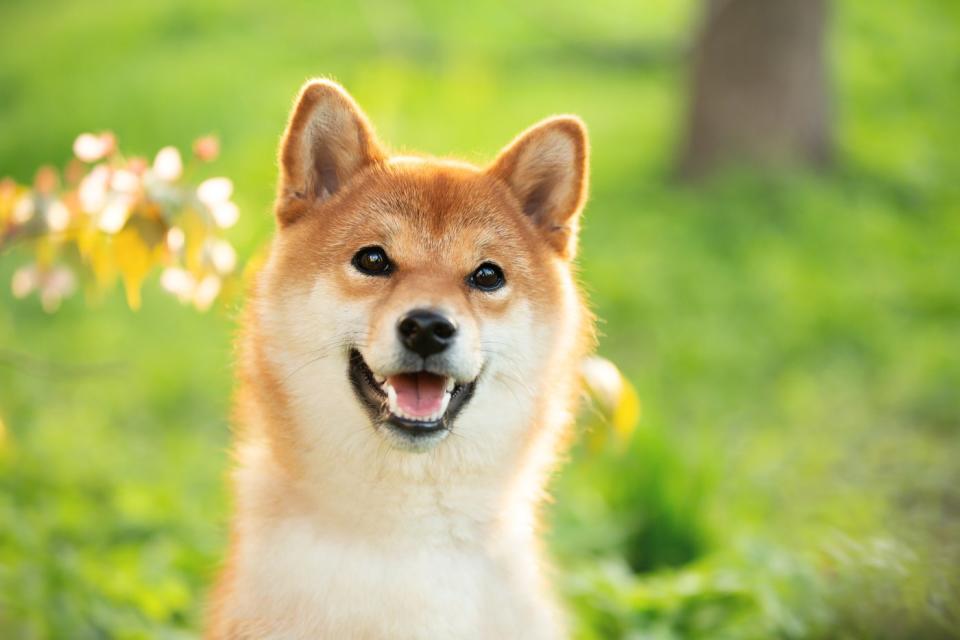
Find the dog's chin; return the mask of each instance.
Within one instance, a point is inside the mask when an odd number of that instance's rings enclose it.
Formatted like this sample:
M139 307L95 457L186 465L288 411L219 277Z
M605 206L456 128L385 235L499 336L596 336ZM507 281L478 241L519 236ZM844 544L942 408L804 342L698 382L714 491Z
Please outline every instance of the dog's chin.
M456 418L473 396L477 381L459 382L452 377L422 370L412 370L393 375L388 378L375 375L358 350L352 349L349 355L348 375L356 396L368 414L375 429L383 434L397 448L413 451L427 451L443 441L451 432ZM429 387L434 397L427 407L412 406L404 401L405 390L396 387L402 381L405 386L416 385L418 398L420 393L419 386Z

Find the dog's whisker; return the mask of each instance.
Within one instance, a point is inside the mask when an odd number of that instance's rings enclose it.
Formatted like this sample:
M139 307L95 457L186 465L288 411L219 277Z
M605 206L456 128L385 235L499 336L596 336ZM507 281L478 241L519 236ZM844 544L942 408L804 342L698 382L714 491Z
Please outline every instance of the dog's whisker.
M305 368L341 351L345 353L351 348L366 348L366 344L356 340L341 338L337 338L315 349L309 350L300 354L300 356L309 356L308 360L297 366L283 378L285 382Z

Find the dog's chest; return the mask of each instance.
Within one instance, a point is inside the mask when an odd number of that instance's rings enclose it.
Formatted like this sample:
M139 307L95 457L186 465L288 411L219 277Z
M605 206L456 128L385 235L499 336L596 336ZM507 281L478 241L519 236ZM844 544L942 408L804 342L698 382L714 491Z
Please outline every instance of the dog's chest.
M468 638L511 637L519 628L535 626L537 605L525 583L530 576L519 575L515 564L502 561L475 547L458 545L453 537L439 545L437 539L418 542L404 535L388 536L374 540L323 535L302 525L288 525L277 528L259 541L257 552L248 554L243 572L248 579L250 606L273 619L266 626L278 630L277 638L335 637L352 638Z

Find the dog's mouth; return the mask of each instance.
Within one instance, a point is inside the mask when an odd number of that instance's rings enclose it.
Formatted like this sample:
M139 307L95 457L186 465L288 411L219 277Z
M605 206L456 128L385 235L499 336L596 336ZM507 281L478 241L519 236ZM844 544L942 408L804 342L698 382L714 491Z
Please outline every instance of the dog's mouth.
M375 375L358 350L352 348L349 359L349 376L356 395L367 411L376 426L386 426L410 439L420 439L443 434L451 429L454 419L472 397L476 384L476 379L469 382L458 382L452 377L424 370L408 371L383 377Z

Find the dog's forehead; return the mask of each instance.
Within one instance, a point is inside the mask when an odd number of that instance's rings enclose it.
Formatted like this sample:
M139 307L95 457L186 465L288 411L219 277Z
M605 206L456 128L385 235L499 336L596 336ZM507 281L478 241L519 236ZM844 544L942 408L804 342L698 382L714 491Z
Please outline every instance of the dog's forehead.
M473 252L509 247L513 252L523 249L524 224L517 206L505 186L469 165L446 163L404 163L391 166L371 179L372 184L359 186L357 199L345 217L343 231L351 237L373 234L396 251L429 254L469 249Z

